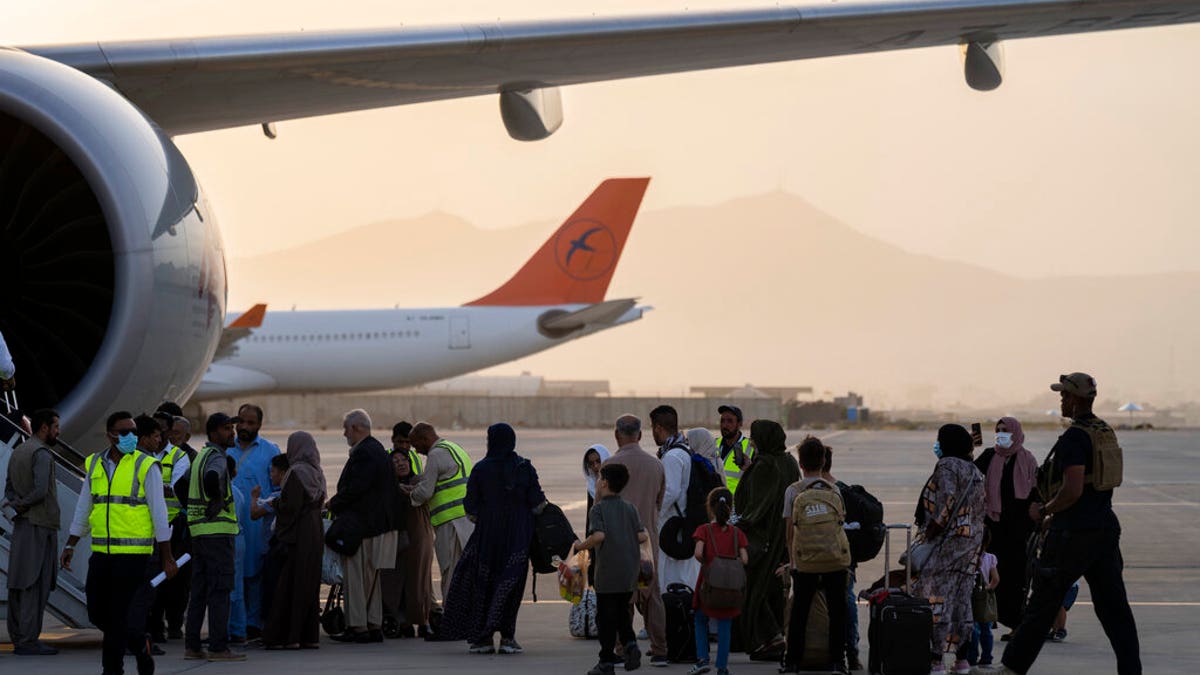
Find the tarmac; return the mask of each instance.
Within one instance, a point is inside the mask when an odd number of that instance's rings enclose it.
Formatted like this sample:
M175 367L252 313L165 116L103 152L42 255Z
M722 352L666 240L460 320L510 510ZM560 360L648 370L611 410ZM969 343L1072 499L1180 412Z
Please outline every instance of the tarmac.
M1123 526L1122 549L1126 564L1125 579L1137 621L1145 674L1192 675L1200 669L1200 644L1195 627L1200 623L1200 470L1200 432L1192 431L1120 432L1125 454L1125 483L1115 492L1115 508ZM180 640L165 644L167 655L156 658L158 673L198 672L207 675L256 671L290 674L342 672L378 673L423 672L452 668L456 674L495 673L516 667L525 675L583 673L597 661L597 643L570 637L567 629L568 603L559 599L552 575L539 579L539 603L527 598L519 616L517 638L526 652L520 655L469 656L464 644L403 639L368 645L346 645L322 637L321 650L303 652L248 650L247 662L218 664L183 660ZM817 434L834 448L834 474L846 482L863 484L884 503L887 522L910 522L917 496L932 467L934 432L835 431ZM549 499L563 507L578 529L582 527L585 498L581 465L582 451L594 441L612 446L611 433L604 431L518 429L518 452L534 461ZM1115 659L1091 607L1089 591L1084 583L1079 602L1069 616L1067 641L1046 645L1031 673L1115 673ZM100 668L99 631L67 629L48 616L43 639L62 651L54 657L14 657L5 632L0 628L0 673L18 673L21 667L54 674L95 673ZM316 434L332 493L347 447L336 431ZM483 430L443 431L442 436L461 443L477 460L484 454ZM744 654L733 654L729 668L735 673L775 673L775 663L750 663ZM1056 433L1032 430L1025 444L1040 458L1048 452ZM882 556L859 569L859 586L882 575ZM866 661L866 606L859 604L862 657ZM287 431L266 431L263 435L284 446ZM995 657L998 661L1005 644L998 639L1004 628L996 629ZM675 664L657 671L683 673L688 665ZM789 432L789 443L796 444L806 432ZM895 535L893 557L904 543ZM135 673L132 657L125 666Z

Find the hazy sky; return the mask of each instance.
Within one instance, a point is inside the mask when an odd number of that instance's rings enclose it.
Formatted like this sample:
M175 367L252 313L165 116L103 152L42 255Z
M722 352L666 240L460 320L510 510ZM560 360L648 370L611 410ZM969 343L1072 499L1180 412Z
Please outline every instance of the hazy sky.
M972 262L1020 276L1134 273L1200 269L1195 158L1200 155L1200 83L1190 66L1200 61L1200 26L1007 43L1007 82L993 94L974 93L963 84L956 48L945 48L724 70L566 88L564 127L548 141L528 145L507 139L494 96L279 123L280 139L268 142L255 127L178 138L216 207L231 259L277 249L369 222L444 209L491 228L562 216L604 176L653 175L645 208L710 204L779 188L801 196L859 230L918 252ZM338 0L239 1L5 0L0 7L0 44L16 45L93 40L426 24L655 11L763 5L759 2L641 2L609 0L604 3ZM752 255L753 247L738 241L736 223L713 244L712 257Z

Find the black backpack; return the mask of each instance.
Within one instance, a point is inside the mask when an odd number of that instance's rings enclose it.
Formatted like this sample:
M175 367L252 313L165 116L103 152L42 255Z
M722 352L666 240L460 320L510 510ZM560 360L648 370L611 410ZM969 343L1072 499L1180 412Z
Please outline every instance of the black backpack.
M691 533L699 526L709 522L707 511L707 501L709 493L714 489L722 487L722 482L709 461L699 455L691 453L690 473L689 484L687 491L687 507L685 517L686 522L689 528L687 533L690 541Z
M556 556L564 560L569 556L571 546L577 538L569 521L560 507L552 503L547 502L541 513L535 516L534 533L530 548L530 560L534 574L547 574L556 572L557 568L551 560Z
M855 565L875 559L882 547L888 532L883 522L883 505L861 485L849 485L839 484L845 510L845 523L859 522L859 528L846 530L852 560Z

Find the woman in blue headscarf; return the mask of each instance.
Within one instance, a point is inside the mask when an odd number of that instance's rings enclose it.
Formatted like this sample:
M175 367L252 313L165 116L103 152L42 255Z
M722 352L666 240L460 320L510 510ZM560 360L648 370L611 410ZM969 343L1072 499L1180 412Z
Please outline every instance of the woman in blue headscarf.
M495 653L494 634L499 631L501 638L499 650L501 654L518 654L523 650L515 640L516 619L524 593L529 564L529 550L534 530L534 514L546 502L536 471L530 462L515 453L516 437L511 425L498 422L487 429L487 456L475 465L470 475L464 505L466 512L476 526L455 569L445 600L445 611L439 634L440 639L467 639L472 653L486 654Z

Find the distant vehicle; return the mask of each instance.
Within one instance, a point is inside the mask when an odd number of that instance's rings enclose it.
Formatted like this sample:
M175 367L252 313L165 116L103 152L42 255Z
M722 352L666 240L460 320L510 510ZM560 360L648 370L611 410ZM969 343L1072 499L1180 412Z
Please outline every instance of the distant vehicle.
M643 312L634 299L604 299L649 179L608 179L565 221L509 281L491 293L462 307L331 311L266 311L266 305L256 305L230 324L224 333L214 361L192 399L203 400L270 392L335 392L403 387L459 375L531 354L579 337L641 319ZM446 273L455 274L452 264Z

